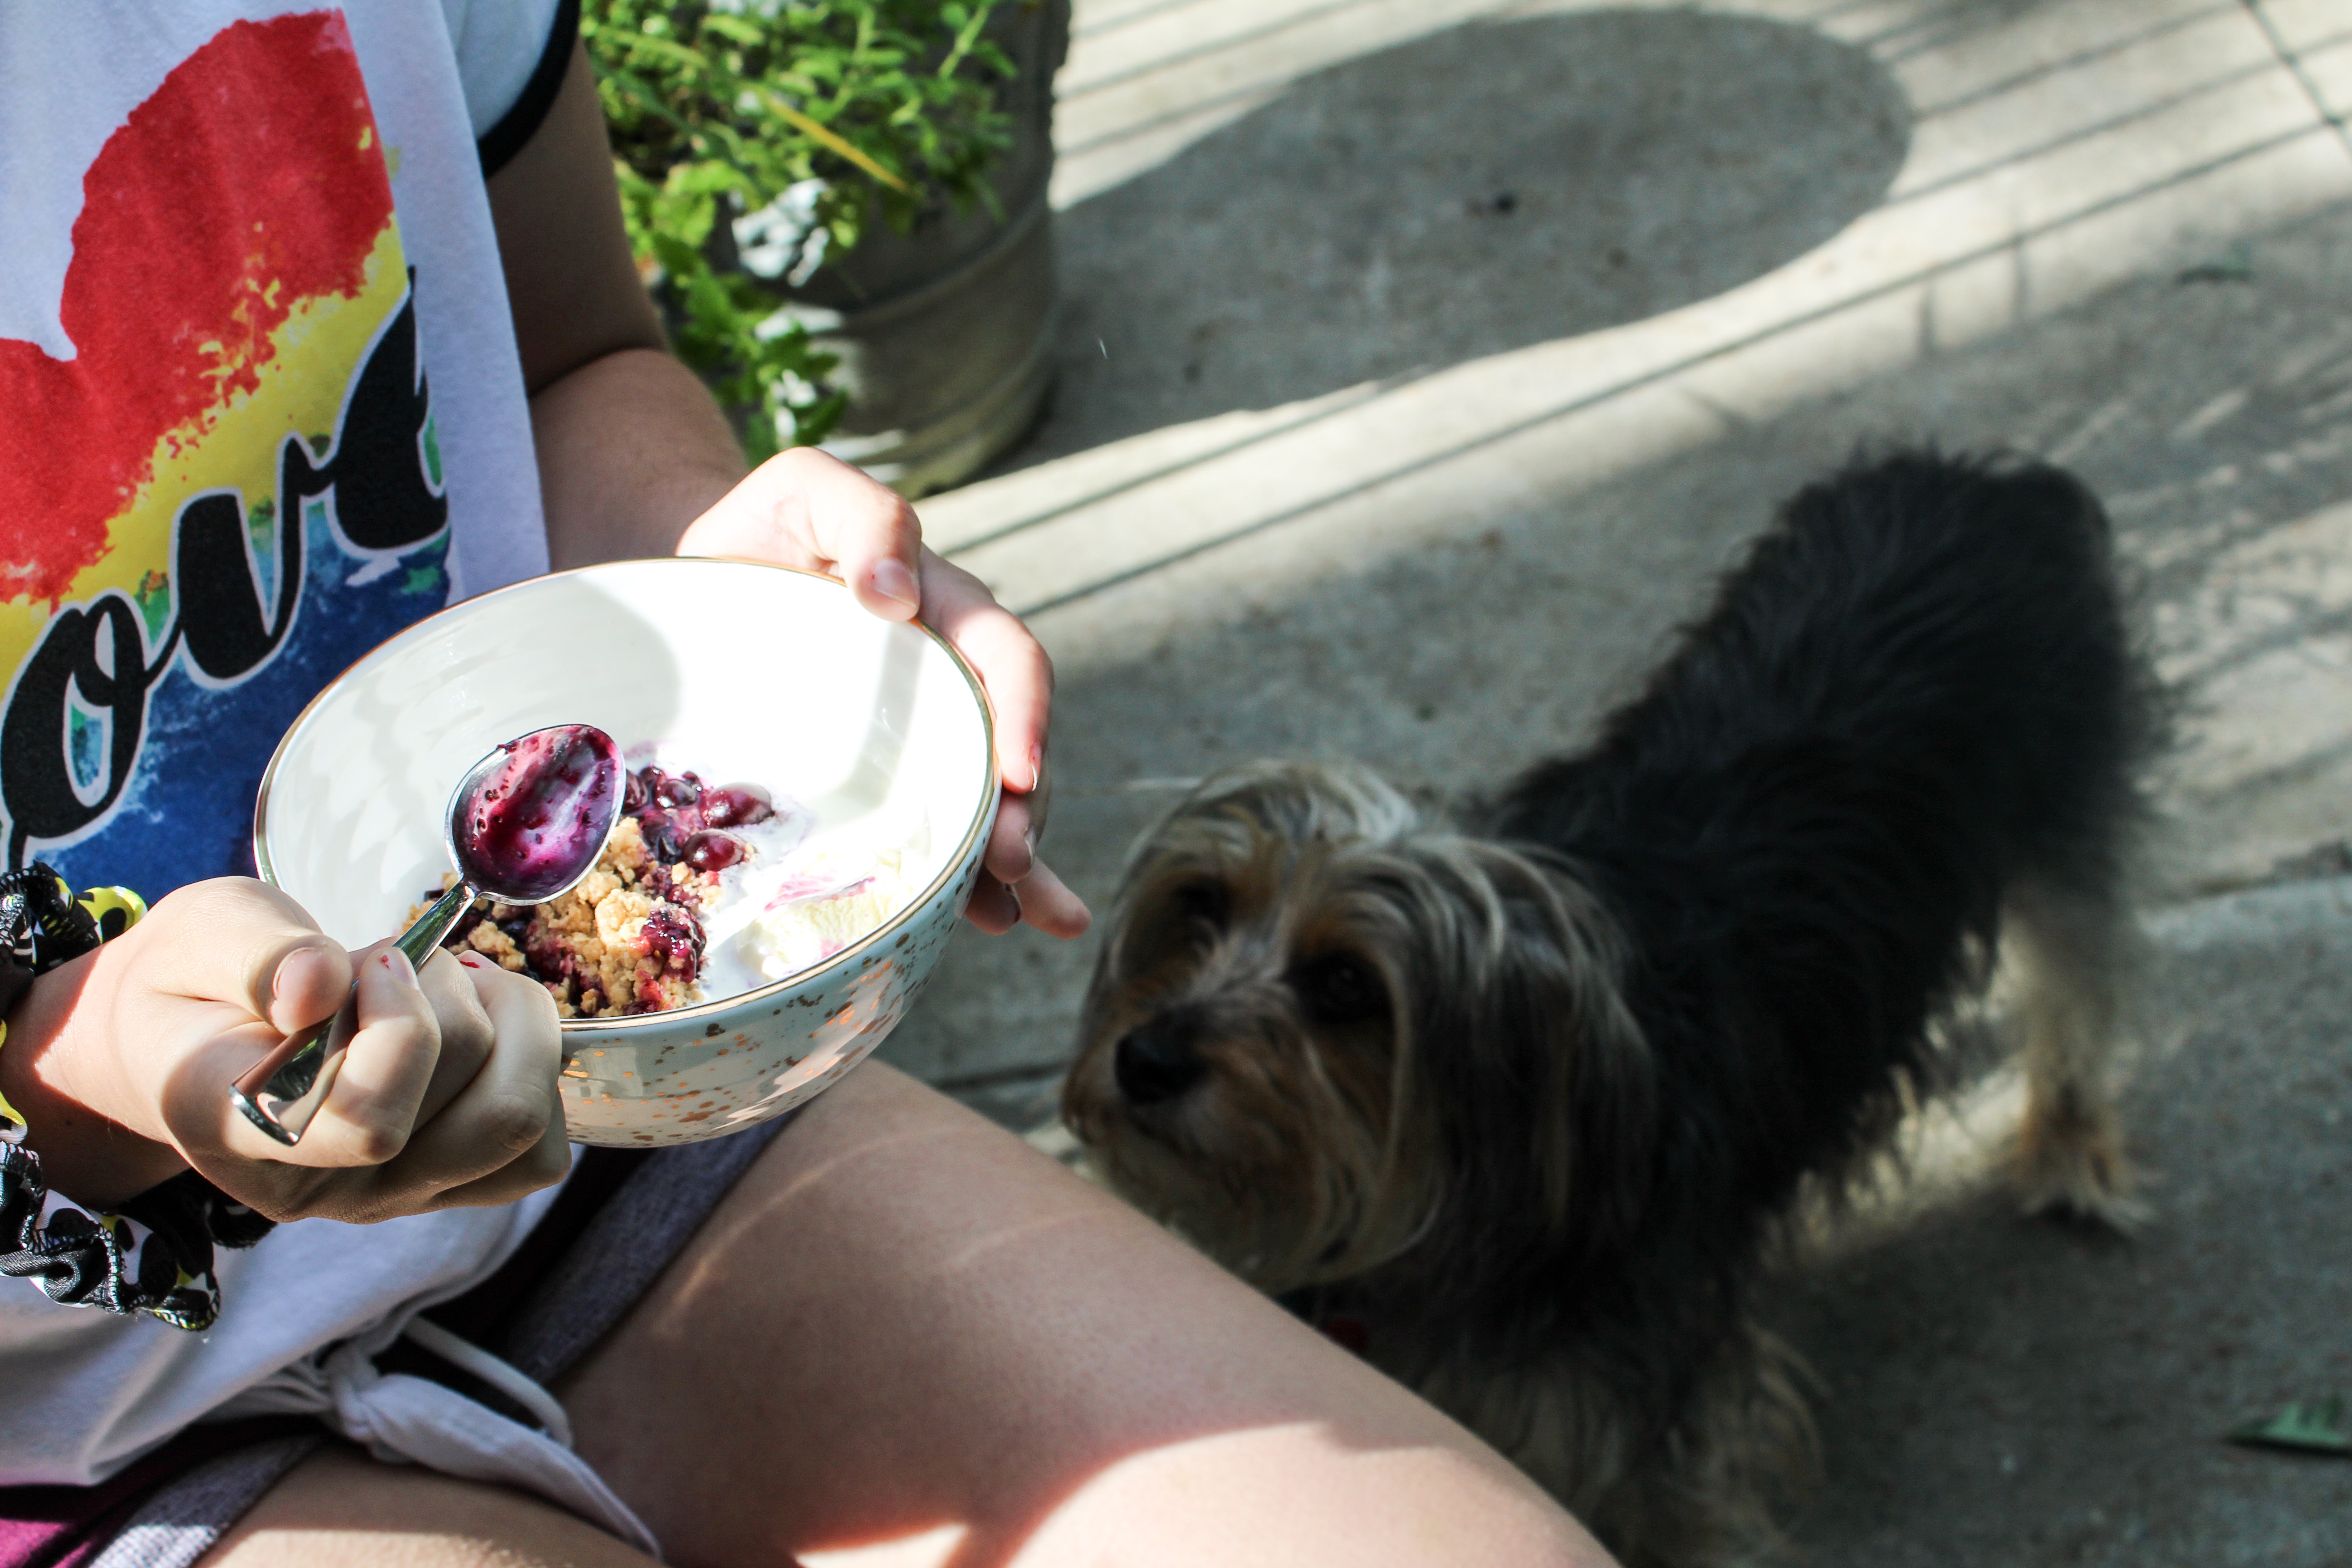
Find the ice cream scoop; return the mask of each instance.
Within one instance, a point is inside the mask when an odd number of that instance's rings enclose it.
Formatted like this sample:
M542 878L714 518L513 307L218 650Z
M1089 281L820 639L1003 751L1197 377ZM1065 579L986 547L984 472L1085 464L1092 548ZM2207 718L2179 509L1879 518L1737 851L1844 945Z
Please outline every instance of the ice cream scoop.
M451 793L444 843L459 879L394 944L420 968L462 913L480 896L512 906L542 903L567 892L591 871L622 812L625 772L618 747L604 731L588 725L561 725L535 731L500 745L475 764ZM239 1111L274 1141L289 1147L297 1143L331 1089L357 1023L355 991L331 1020L289 1037L237 1080L231 1096Z

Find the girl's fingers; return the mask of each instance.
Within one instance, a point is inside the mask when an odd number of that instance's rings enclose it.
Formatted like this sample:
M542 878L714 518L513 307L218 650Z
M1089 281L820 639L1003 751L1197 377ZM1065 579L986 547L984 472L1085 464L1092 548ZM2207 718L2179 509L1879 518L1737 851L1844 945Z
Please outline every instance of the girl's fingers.
M137 952L142 987L203 1001L233 1004L286 1034L329 1016L343 1003L353 979L350 958L288 895L254 879L223 878L190 885L157 901L148 916L106 949Z
M511 1198L547 1184L568 1169L568 1147L562 1141L562 1120L556 1084L561 1064L561 1043L553 1004L542 985L488 963L460 964L489 1019L496 1038L488 1058L457 1096L436 1116L418 1126L401 1155L380 1174L386 1186L436 1194L433 1207L455 1201L494 1202L504 1198L454 1199L451 1194L501 1173L509 1179Z
M1030 797L1007 795L1003 796L983 857L983 868L1002 883L1016 884L1028 875L1033 865L1038 834L1032 814Z
M419 1105L415 1120L418 1125L429 1121L455 1099L488 1059L495 1042L495 1026L465 965L452 952L437 949L428 959L418 979L438 1022L439 1049L434 1072Z
M331 1015L345 1003L356 977L352 956L339 945L315 932L289 931L277 956L257 955L252 965L257 972L268 966L268 979L257 984L256 1012L282 1033L290 1033Z
M902 498L852 466L813 448L797 447L767 460L684 531L677 553L740 556L827 573L842 580L868 612L887 620L905 621L914 617L920 599L920 527L912 507Z
M1050 659L1029 628L997 603L984 583L927 549L922 555L923 618L969 658L985 687L994 717L999 771L1007 790L1025 794L1035 790L1045 776L1045 752L1052 703L1054 675Z
M1035 855L1050 784L1050 768L1042 771L1040 788L1033 794L1004 796L984 855L982 886L992 888L997 896L984 900L976 893L967 918L986 932L1000 934L1020 921L1059 939L1081 935L1092 922L1087 905Z
M842 579L867 611L888 620L908 620L918 613L962 651L980 673L995 711L1000 770L1008 788L1027 792L1038 783L1051 703L1052 667L1037 639L975 577L921 546L919 520L904 499L841 460L805 447L787 450L763 464L685 531L677 548L680 554L741 556L824 572Z
M531 1149L488 1174L443 1191L434 1206L437 1208L504 1205L559 1182L569 1173L571 1152L567 1127L560 1113L550 1120L539 1142Z
M327 1097L299 1143L291 1148L272 1147L266 1157L284 1163L314 1168L382 1165L400 1154L407 1144L438 1060L440 1038L436 1015L405 955L388 943L355 953L357 1026Z
M1016 889L1022 920L1045 934L1062 939L1072 939L1083 934L1091 924L1090 912L1082 900L1043 861L1034 861L1031 874L1021 881Z
M987 935L1003 935L1018 924L1022 916L1021 906L1007 887L992 874L983 871L975 880L974 889L965 910L965 919Z
M992 873L984 872L978 878L964 917L986 934L1001 935L1024 921L1047 935L1067 940L1083 934L1092 923L1088 907L1042 861L1034 861L1029 875L1011 887Z
M1007 793L1002 797L996 821L992 829L985 862L987 868L1009 883L1016 883L1025 877L1043 837L1052 794L1052 768L1049 757L1041 762L1038 788L1024 794Z

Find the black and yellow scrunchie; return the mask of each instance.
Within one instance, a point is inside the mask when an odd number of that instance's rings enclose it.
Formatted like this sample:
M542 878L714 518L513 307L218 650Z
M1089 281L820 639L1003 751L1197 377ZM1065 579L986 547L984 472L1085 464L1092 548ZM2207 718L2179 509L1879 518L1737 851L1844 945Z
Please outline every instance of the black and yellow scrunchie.
M47 1191L37 1153L25 1145L25 1119L0 1097L0 1275L31 1279L54 1300L124 1314L145 1313L183 1330L204 1331L217 1319L221 1296L213 1272L214 1247L249 1247L272 1227L272 1222L231 1200L194 1172L187 1172L119 1205L116 1212L91 1215ZM89 952L142 918L146 905L135 892L116 886L89 889L78 900L55 869L38 862L0 877L0 1049L5 1045L5 1015L39 973Z

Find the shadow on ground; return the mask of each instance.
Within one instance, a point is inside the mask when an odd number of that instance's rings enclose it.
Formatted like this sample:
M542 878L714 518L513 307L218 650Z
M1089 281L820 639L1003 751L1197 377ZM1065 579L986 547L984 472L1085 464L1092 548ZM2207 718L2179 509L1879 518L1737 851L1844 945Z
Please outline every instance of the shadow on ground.
M1819 245L1878 202L1903 162L1910 118L1897 84L1869 55L1809 29L1748 17L1658 9L1471 24L1317 72L1161 165L1057 216L1064 312L1055 347L1059 386L1053 409L1011 468L1238 408L1263 407L1643 319L1732 289Z

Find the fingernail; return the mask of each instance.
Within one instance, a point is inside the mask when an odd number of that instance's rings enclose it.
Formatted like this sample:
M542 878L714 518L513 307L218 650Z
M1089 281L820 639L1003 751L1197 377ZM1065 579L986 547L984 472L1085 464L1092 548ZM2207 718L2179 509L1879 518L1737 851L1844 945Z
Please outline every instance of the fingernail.
M914 576L903 563L895 558L885 558L875 566L870 575L870 583L879 595L907 605L910 610L919 609L919 588Z
M1042 778L1042 746L1033 745L1028 752L1028 784L1024 786L1024 791L1035 791Z
M404 984L415 984L417 977L415 968L404 953L396 948L391 948L379 954L379 961L383 967Z
M294 963L303 955L319 952L316 948L299 947L290 951L284 955L277 971L273 973L271 997L273 1003L282 998L288 973Z
M468 952L457 954L459 963L470 968L481 968L485 961L476 952Z

